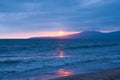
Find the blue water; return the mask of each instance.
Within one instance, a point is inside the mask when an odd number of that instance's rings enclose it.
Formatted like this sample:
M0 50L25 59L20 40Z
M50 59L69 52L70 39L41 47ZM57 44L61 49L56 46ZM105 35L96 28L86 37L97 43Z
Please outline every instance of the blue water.
M0 40L0 80L40 80L44 79L43 80L55 77L66 76L83 73L95 71L104 69L120 67L120 40L81 40L77 39L65 40L52 40L43 39L39 40L29 39L14 40L10 39L12 40Z

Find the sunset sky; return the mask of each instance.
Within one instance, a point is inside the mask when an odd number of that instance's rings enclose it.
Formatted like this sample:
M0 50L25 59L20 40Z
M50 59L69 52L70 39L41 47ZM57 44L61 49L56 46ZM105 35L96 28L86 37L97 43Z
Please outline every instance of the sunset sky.
M81 31L95 30L100 31L107 31L105 32L120 30L120 0L0 0L0 38L24 38L36 36L42 36L40 37L49 36L59 36L77 33ZM61 35L61 31L63 32Z

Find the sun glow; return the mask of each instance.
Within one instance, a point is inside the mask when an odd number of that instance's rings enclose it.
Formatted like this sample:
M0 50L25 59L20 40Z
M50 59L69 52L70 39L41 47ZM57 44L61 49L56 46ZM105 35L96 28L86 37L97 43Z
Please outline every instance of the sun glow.
M62 31L58 32L61 34L64 34L64 32Z
M63 31L60 31L59 34L61 36L65 35Z
M23 32L19 33L18 31L18 33L14 33L2 35L0 35L1 38L23 38L36 37L50 37L63 36L73 34L79 33L80 32L66 31L39 31L41 32L37 31L39 32Z

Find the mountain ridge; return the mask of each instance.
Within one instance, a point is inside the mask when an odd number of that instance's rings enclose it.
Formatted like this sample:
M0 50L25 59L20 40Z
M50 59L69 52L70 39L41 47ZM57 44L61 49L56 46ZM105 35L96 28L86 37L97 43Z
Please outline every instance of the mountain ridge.
M75 34L68 35L57 37L33 37L29 39L120 39L120 31L116 31L107 33L105 33L98 31L83 31L83 32Z

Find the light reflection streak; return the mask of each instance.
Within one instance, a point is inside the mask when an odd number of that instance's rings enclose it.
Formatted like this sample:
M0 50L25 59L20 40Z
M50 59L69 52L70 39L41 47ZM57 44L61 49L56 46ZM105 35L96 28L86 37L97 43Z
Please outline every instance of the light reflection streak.
M73 73L72 72L64 69L59 69L57 73L58 73L59 76L69 76Z
M64 52L62 51L60 51L59 56L61 58L65 57Z

